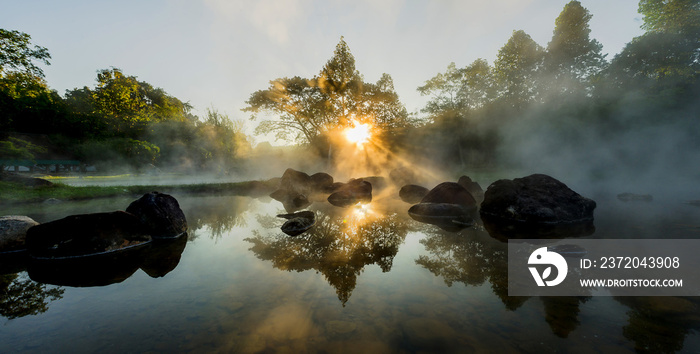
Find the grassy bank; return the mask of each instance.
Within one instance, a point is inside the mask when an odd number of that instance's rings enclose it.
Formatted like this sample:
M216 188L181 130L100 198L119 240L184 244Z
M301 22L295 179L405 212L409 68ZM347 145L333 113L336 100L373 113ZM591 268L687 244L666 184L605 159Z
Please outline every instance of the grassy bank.
M254 196L268 194L273 191L276 185L274 181L255 181L231 183L205 184L163 185L106 186L70 186L58 183L48 186L34 187L15 182L0 181L0 205L24 203L42 202L52 198L60 200L80 200L98 198L139 195L154 191L165 193L231 195L249 195Z

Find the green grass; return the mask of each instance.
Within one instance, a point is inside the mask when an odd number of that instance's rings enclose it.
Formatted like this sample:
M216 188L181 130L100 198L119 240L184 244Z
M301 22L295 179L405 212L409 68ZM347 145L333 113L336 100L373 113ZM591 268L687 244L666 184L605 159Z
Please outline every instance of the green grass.
M50 186L36 187L28 187L19 183L0 181L0 205L23 203L42 202L51 198L62 200L82 200L87 199L137 195L155 191L165 193L231 195L260 195L270 193L275 187L271 181L256 181L232 183L172 185L167 186L157 185L121 186L70 186L60 183L56 183Z

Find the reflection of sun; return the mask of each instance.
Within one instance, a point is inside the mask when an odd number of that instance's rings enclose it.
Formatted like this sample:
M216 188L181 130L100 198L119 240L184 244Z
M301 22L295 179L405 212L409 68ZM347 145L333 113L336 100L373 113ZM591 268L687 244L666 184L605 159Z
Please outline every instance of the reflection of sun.
M346 139L350 142L355 144L359 147L368 142L371 136L371 127L369 123L360 124L356 121L353 121L353 127L347 128L344 132Z

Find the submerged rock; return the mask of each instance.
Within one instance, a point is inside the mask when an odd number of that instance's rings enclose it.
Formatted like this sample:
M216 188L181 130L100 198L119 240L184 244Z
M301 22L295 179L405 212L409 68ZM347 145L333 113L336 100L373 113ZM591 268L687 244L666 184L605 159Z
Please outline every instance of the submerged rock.
M428 193L430 190L422 186L410 184L408 185L404 185L399 191L399 196L401 200L410 204L414 204L419 203Z
M372 199L372 183L359 179L354 179L339 187L337 191L333 193L327 198L328 202L335 206L342 207L347 207L355 205L359 203L370 203Z
M169 238L178 237L186 232L188 228L185 216L176 199L170 195L157 192L152 192L143 195L142 197L132 203L127 207L126 212L133 214L140 220L146 232L155 238Z
M75 215L31 227L27 232L26 241L27 249L32 257L45 258L61 258L86 256L120 250L141 244L151 240L150 236L144 231L142 224L138 218L132 214L121 211L113 212Z
M302 211L297 213L285 214L280 214L276 216L281 217L288 220L283 224L281 228L284 233L291 236L296 236L304 232L313 227L316 221L315 217L315 213L311 211Z
M481 213L482 219L489 218L496 218L525 223L541 223L548 224L584 222L593 220L593 214L596 204L593 200L583 197L569 188L563 183L549 176L542 174L535 174L530 176L508 180L504 179L495 182L488 187L485 193L485 198L481 206Z

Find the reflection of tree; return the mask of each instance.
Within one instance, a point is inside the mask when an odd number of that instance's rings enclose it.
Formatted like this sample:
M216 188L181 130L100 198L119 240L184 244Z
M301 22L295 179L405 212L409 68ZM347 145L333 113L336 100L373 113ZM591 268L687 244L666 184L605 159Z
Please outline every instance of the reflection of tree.
M666 353L677 352L683 349L685 337L693 330L700 329L700 302L699 298L683 297L615 297L616 300L630 308L628 324L623 329L623 335L628 339L634 342L636 351L660 353Z
M279 232L271 232L264 234L258 231L253 231L254 237L245 239L253 244L251 249L259 259L271 261L274 267L284 270L301 272L307 270L314 269L323 274L330 285L334 287L339 298L344 306L356 285L357 278L367 264L376 264L385 272L389 271L400 244L404 241L407 229L397 212L387 212L384 216L366 206L346 209L331 207L316 211L316 225L308 231L296 237L290 237ZM279 227L280 221L275 222L268 216L262 216L257 219L264 228Z
M495 294L499 297L509 310L516 310L529 298L508 296L507 245L496 241L489 237L488 233L478 228L465 229L458 233L448 232L429 225L421 231L427 235L421 242L430 254L429 256L421 255L415 262L424 267L437 276L442 277L447 285L451 287L454 282L460 282L466 285L477 286L488 280Z
M246 226L246 219L245 212L248 210L253 199L248 197L243 197L235 196L233 197L225 197L203 198L184 208L187 212L186 216L188 224L190 239L195 239L194 235L197 230L207 226L211 229L211 237L215 239L220 239L225 233L238 226Z
M47 288L47 286L33 281L27 277L26 274L8 274L0 275L0 314L8 319L13 319L30 315L36 315L44 312L48 310L48 302L62 298L64 290L60 288Z
M452 286L455 282L473 286L481 285L486 281L490 282L494 294L498 296L508 310L515 311L530 298L527 297L508 296L508 269L507 244L501 243L490 237L488 233L478 228L465 229L458 233L449 232L430 226L421 231L426 234L426 238L420 241L431 255L420 255L416 263L424 267L437 276L442 277L448 286ZM580 303L585 302L588 297L542 297L545 313L545 319L556 336L565 337L579 325L578 316Z
M540 298L544 306L545 314L545 319L555 335L562 338L566 338L570 332L577 328L580 323L578 319L579 308L580 304L584 303L591 297L570 297L559 296L555 297L542 297Z

